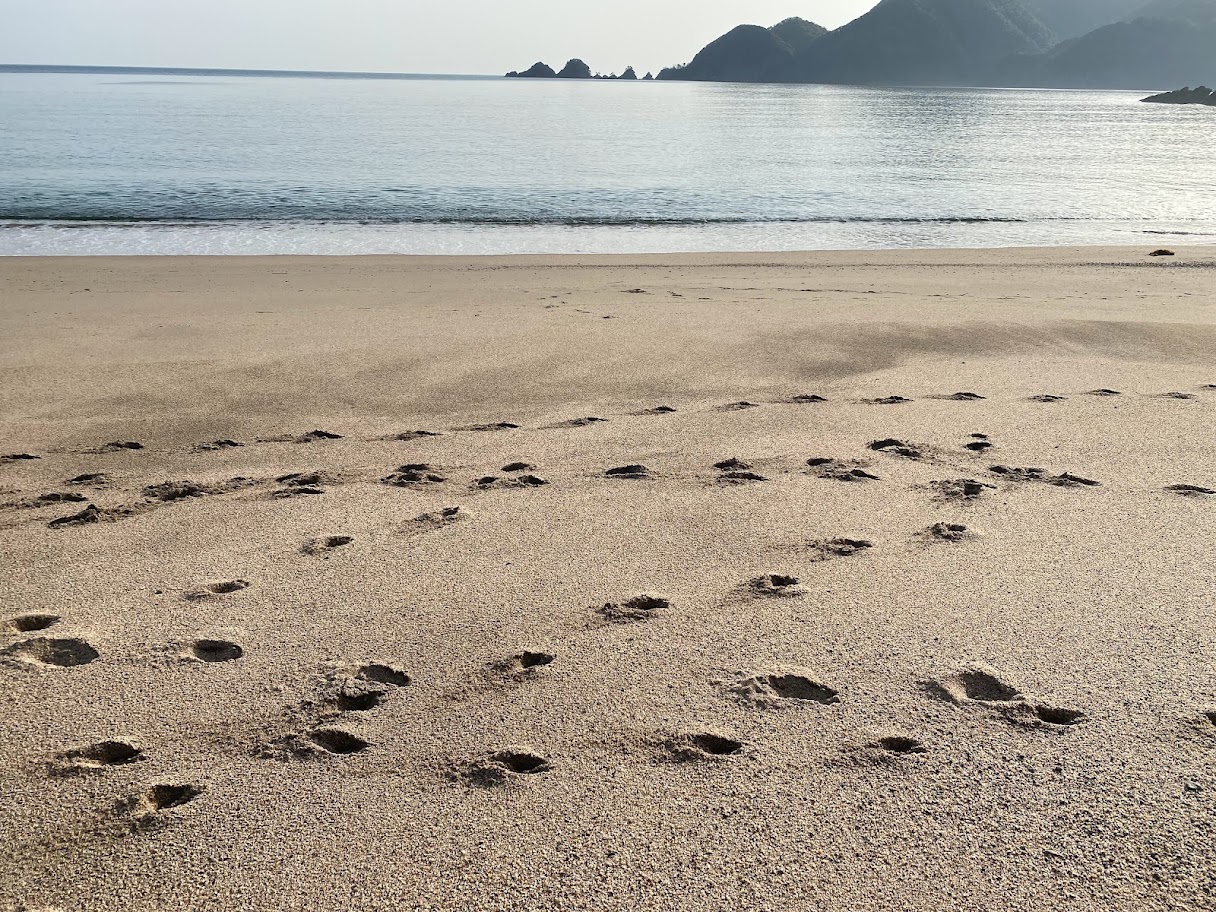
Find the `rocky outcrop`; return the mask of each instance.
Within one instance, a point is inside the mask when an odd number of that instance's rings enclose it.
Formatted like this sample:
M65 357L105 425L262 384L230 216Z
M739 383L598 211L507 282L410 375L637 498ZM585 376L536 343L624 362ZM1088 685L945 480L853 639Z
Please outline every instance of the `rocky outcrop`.
M561 71L557 73L558 78L581 79L592 79L592 72L588 65L581 59L575 58L568 61Z
M553 69L543 62L538 62L525 72L512 71L505 74L509 78L554 78L558 75Z
M1178 90L1155 95L1142 99L1142 102L1168 104L1196 104L1210 106L1216 106L1216 92L1203 85L1192 89L1188 87Z

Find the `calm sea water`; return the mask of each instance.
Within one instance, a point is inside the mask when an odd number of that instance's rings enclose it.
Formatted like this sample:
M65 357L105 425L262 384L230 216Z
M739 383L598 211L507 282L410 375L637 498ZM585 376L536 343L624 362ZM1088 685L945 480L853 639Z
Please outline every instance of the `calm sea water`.
M0 73L0 254L119 253L440 253L693 251L1170 242L1216 243L1216 197L1211 174L1216 112L1204 108L1145 105L1129 93L995 90L882 90L839 87L441 79L371 80L223 76L34 74Z

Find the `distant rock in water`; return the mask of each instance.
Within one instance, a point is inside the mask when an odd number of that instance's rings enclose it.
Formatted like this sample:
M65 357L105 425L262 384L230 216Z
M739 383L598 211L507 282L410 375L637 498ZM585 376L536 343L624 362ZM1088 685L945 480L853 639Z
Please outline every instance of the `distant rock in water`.
M563 69L556 75L560 78L577 79L589 79L593 78L591 69L582 59L574 58L567 62Z
M648 71L641 81L653 81L655 77L654 77L653 73Z
M1195 104L1211 106L1216 106L1216 91L1204 86L1200 86L1193 89L1186 87L1178 90L1155 95L1142 99L1142 102L1168 104Z
M625 70L618 78L624 80L631 80L636 81L638 78L633 67L629 65Z
M543 62L538 62L525 72L511 71L505 75L509 78L556 78L557 74L553 69Z

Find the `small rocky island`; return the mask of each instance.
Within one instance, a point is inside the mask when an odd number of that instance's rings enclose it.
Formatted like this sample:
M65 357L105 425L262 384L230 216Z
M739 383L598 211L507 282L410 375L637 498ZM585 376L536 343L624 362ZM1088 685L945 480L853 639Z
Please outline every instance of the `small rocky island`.
M577 79L602 79L639 81L637 74L632 66L627 67L619 76L614 73L609 75L593 74L589 66L581 59L575 58L568 61L560 72L540 61L524 72L512 71L504 75L509 78L554 78ZM655 79L653 74L648 72L640 81L648 81Z
M1148 103L1175 104L1196 104L1210 106L1216 106L1216 91L1204 86L1200 86L1193 89L1189 87L1144 98L1142 101Z

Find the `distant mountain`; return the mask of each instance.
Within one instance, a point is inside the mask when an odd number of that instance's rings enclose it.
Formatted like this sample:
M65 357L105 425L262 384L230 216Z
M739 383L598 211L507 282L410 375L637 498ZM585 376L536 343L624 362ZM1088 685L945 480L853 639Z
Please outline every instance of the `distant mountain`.
M1146 0L1023 0L1026 6L1061 39L1078 37L1097 28L1119 21L1140 9Z
M804 19L796 17L791 17L772 27L770 31L786 43L794 53L800 53L824 35L828 34L828 30L822 26Z
M1147 89L1196 84L1210 80L1216 73L1216 21L1201 25L1184 19L1138 18L1131 21L1112 24L1060 44L1046 53L1016 57L1003 62L993 75L994 85L1126 89Z
M707 45L686 65L662 69L657 78L661 80L740 82L775 82L788 81L794 58L794 49L775 30L754 25L741 25Z
M799 82L893 85L960 85L981 83L993 62L1015 54L1043 53L1056 42L1055 34L1019 0L883 0L868 13L818 40L796 57L793 74Z

